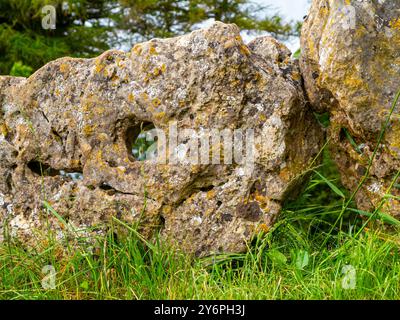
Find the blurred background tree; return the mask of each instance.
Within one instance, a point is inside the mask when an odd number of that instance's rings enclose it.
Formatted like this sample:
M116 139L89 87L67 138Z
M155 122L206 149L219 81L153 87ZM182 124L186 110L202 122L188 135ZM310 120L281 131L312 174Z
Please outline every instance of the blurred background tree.
M236 24L243 30L250 32L266 31L277 38L284 39L298 33L298 26L291 23L284 23L281 17L277 15L268 15L270 9L248 0L93 0L0 0L0 74L11 74L17 76L27 76L48 62L62 56L85 57L93 57L110 48L128 48L138 41L146 40L155 37L167 37L189 32L208 20L215 20ZM42 28L42 7L49 4L54 6L56 10L56 29L46 30Z
M111 29L113 29L100 19L112 17L112 1L104 0L71 0L67 1L57 0L0 0L0 74L8 74L13 69L21 70L21 64L35 70L50 61L63 56L88 57L96 55L109 48L109 44ZM42 7L49 4L53 5L56 10L56 30L46 30L42 28ZM14 65L16 62L20 66Z
M148 39L154 37L167 37L192 31L195 27L208 20L215 20L227 23L235 23L243 30L250 32L265 31L278 38L283 39L298 33L297 26L288 23L284 23L281 16L275 15L267 15L269 8L248 0L120 0L121 8L121 14L119 15L118 24L121 29L128 31L127 35L133 42Z

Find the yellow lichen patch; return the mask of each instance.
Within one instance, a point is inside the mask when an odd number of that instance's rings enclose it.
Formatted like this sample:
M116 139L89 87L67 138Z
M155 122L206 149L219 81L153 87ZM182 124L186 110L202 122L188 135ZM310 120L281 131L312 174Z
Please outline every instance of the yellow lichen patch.
M329 14L329 10L327 6L322 6L320 9L320 14L323 16L327 16Z
M144 77L143 81L146 83L148 83L150 79L150 75L148 74Z
M391 20L389 24L391 28L400 30L400 18L395 19Z
M140 95L143 100L147 101L149 98L148 94L146 92L142 92Z
M155 47L153 46L152 45L149 49L149 54L153 55L157 55L158 53Z
M126 169L127 168L123 167L120 166L116 168L118 174L120 175L124 175L126 171Z
M132 93L131 92L128 96L128 101L132 103L133 102L135 101L135 95Z
M6 124L1 124L0 127L0 133L5 137L7 137L8 133L8 130Z
M268 200L265 196L261 194L260 194L257 190L253 196L255 198L253 199L260 203L264 203L268 202Z
M161 68L161 72L164 73L165 73L167 68L166 64L162 64Z
M301 79L301 76L299 72L293 72L292 75L293 80L298 81L302 80Z
M158 98L154 98L152 101L153 106L157 108L158 107L161 105L161 100Z
M279 177L284 181L290 181L291 177L290 171L288 167L283 168L280 172L279 175Z
M390 128L391 129L387 131L386 136L387 140L391 142L390 143L391 147L400 148L400 124L398 123L393 123ZM395 152L393 155L397 157L398 156Z
M103 142L104 142L108 140L108 135L104 133L99 133L97 136L98 140L99 140Z
M89 125L85 125L83 129L83 133L87 136L89 136L93 134L94 130L94 128L93 127Z
M97 114L101 115L104 114L105 110L105 108L101 106L96 106L93 110L94 113Z
M113 149L116 153L120 152L120 148L119 144L116 143L115 145L114 143L112 147Z
M359 88L359 87L364 85L364 83L362 79L355 77L357 76L352 75L350 76L345 78L343 82L348 88Z
M212 215L214 212L215 211L211 208L207 209L204 213L204 217L208 217Z
M233 87L236 87L240 85L240 80L236 79L234 80L232 80L230 84L232 88Z
M316 55L316 49L314 39L313 41L312 37L309 37L307 40L307 48L309 52L309 56L311 57L315 57Z
M264 233L268 233L270 229L265 223L261 223L263 224L258 225L257 229L257 233L264 232Z
M100 73L104 70L105 66L102 62L101 59L96 59L95 62L95 71L96 73Z
M59 68L60 72L65 73L69 71L70 70L70 66L68 64L64 63L62 63Z
M87 112L90 110L90 106L89 103L84 103L82 107L83 112Z
M216 193L215 192L214 190L211 190L207 192L206 197L209 201L210 200L214 198L215 198Z
M172 207L167 205L165 205L164 207L163 205L162 212L163 214L167 216L171 214L172 212Z
M74 168L76 168L80 166L80 161L77 159L72 159L70 162L70 166Z
M359 26L356 30L355 37L358 39L362 38L367 34L369 34L369 32L365 27L361 25L362 26Z
M250 55L251 53L250 49L245 45L243 43L240 47L240 50L242 54L246 55Z
M132 51L135 55L140 56L142 52L142 50L143 50L141 45L140 44L136 44L132 49Z
M161 121L165 116L165 112L158 112L160 113L156 113L154 116L155 119Z
M154 68L153 72L153 76L156 77L160 75L162 73L161 68Z
M240 42L243 43L243 39L242 39L241 35L237 35L235 38L235 40Z

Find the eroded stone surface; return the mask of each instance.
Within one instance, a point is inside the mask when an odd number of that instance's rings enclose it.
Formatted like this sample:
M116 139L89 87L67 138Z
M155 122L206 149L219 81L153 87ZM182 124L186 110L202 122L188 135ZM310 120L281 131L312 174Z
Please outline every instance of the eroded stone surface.
M376 146L381 128L387 118L396 93L400 88L400 0L382 1L352 1L315 0L302 31L302 52L301 67L309 97L314 107L321 112L329 111L331 116L330 136L333 156L341 171L343 183L350 189L354 191L367 169L368 163ZM359 209L370 210L377 206L386 192L400 167L400 129L399 106L395 111L371 169L370 176L356 196ZM400 203L396 200L392 199L387 202L385 210L399 216ZM390 192L398 196L400 191L395 187Z
M62 239L66 239L66 228L42 206L44 199L71 225L80 230L91 227L86 233L105 233L113 216L130 224L139 222L141 231L147 238L161 228L163 237L184 250L202 256L215 252L238 252L246 249L246 243L258 229L268 230L276 218L283 201L296 192L304 178L304 174L321 147L322 133L305 104L298 65L290 59L290 52L275 40L267 37L257 39L247 46L243 42L236 26L216 23L210 27L178 38L151 41L137 45L128 53L109 51L94 59L63 58L49 63L29 78L0 77L1 96L0 139L0 218L3 231L28 242L36 238L36 230L43 230L48 222ZM142 122L151 123L168 133L169 123L176 122L178 130L191 128L199 132L203 129L254 129L256 154L253 168L239 164L155 164L149 160L137 161L131 156L130 141ZM81 172L83 180L73 180L59 171Z

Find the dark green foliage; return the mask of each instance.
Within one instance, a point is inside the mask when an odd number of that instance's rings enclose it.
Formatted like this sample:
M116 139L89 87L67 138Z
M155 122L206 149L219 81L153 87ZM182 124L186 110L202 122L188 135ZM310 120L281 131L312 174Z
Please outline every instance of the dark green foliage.
M57 0L53 1L43 0L0 0L0 74L9 74L15 62L20 62L24 65L36 70L47 62L63 56L88 57L96 55L109 48L110 39L109 28L100 24L100 18L110 16L113 1L103 0L73 0L65 1ZM53 5L56 9L56 30L46 30L42 28L42 7L48 4Z
M32 72L32 68L23 64L22 62L18 61L19 62L15 62L10 72L11 77L12 76L21 77L28 77Z
M229 23L236 23L241 29L251 31L268 31L272 34L283 38L297 33L296 26L284 23L279 16L265 16L267 8L252 3L248 0L82 0L0 0L0 74L10 74L15 63L21 63L14 68L25 65L24 71L15 71L14 75L28 75L50 61L63 56L82 57L93 57L112 47L121 47L128 48L135 42L149 39L153 37L168 37L190 31L201 23L209 19L214 19ZM56 8L56 30L46 30L42 28L42 20L44 16L41 8L50 4Z

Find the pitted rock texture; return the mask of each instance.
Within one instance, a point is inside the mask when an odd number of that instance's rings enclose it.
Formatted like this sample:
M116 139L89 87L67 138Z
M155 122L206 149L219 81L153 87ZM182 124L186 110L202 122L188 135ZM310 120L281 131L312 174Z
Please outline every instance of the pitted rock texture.
M238 252L246 250L246 244L256 232L268 230L278 215L283 201L298 191L308 169L321 148L322 132L305 104L298 64L290 60L290 53L283 45L268 37L260 38L245 46L236 26L216 23L209 28L171 39L158 39L135 45L131 52L109 51L94 59L63 58L49 63L29 78L0 77L0 129L0 217L2 232L27 242L36 240L40 231L50 225L61 240L68 240L68 230L44 205L45 200L73 228L85 234L104 233L114 217L128 224L137 224L141 232L149 238L161 229L162 237L183 250L201 256L219 252ZM242 164L156 164L150 160L138 161L131 156L131 144L142 123L151 124L167 133L171 122L176 122L177 130L194 129L197 133L204 129L254 129L256 155L253 168ZM59 172L79 172L83 179L73 179ZM179 147L189 142L179 140Z
M301 67L308 95L315 109L321 112L329 111L331 124L329 135L332 154L338 165L345 186L354 192L365 173L377 144L381 129L387 118L396 94L400 88L400 0L382 1L339 1L315 0L302 30L302 50ZM397 106L371 168L369 177L356 196L358 207L367 211L376 208L389 188L400 167L400 127L399 106ZM400 203L394 199L390 199L382 210L389 212L396 216L400 216ZM390 190L396 196L400 195L399 188L395 187Z

